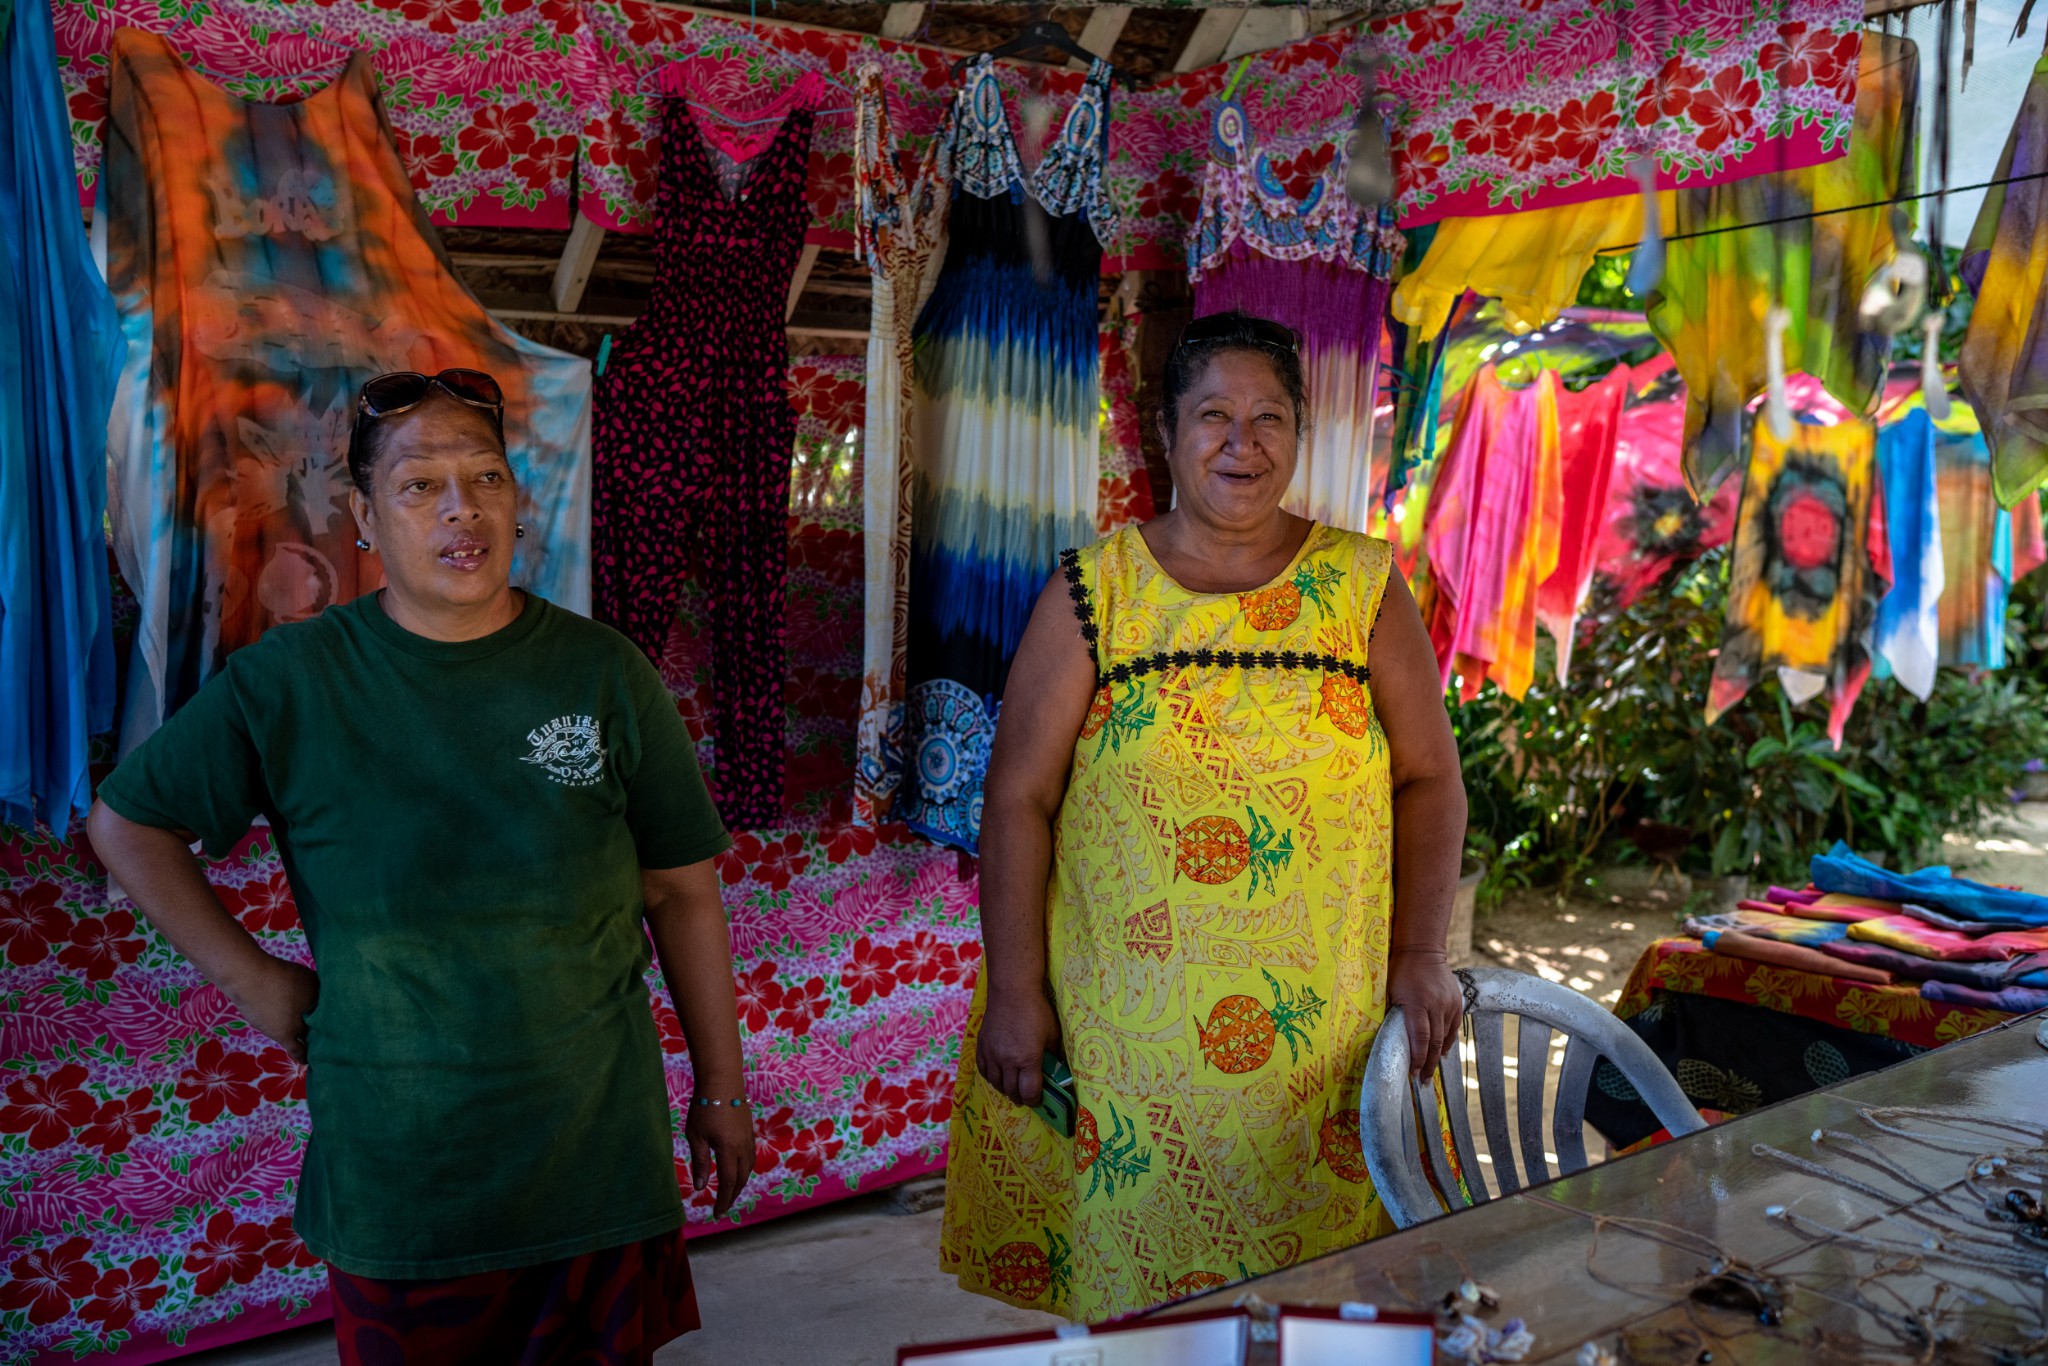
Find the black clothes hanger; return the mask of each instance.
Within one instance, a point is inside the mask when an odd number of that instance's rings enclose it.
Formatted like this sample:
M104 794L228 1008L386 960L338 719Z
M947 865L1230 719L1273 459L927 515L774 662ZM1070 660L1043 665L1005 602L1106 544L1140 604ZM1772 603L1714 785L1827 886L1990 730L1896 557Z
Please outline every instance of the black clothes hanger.
M1049 49L1086 63L1097 61L1097 56L1083 47L1058 24L1049 20L1038 20L1026 25L1014 37L984 53L959 59L952 65L952 74L957 77L972 62L983 56L993 58L1016 57L1026 53ZM1135 89L1135 77L1122 68L1111 66L1112 79L1123 83L1127 89Z

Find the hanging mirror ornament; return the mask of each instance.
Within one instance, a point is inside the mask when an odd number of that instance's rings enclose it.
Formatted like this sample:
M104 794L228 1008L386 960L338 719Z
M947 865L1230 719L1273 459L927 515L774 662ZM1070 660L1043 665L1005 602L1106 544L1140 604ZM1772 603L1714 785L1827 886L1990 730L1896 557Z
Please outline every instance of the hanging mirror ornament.
M1875 273L1868 284L1859 306L1859 326L1864 333L1893 337L1905 332L1921 314L1927 303L1929 275L1927 258L1916 246L1901 241L1897 247L1894 257Z
M1388 202L1393 196L1395 185L1384 118L1376 106L1376 72L1383 58L1377 52L1361 52L1348 59L1347 66L1361 78L1359 112L1346 144L1347 161L1345 183L1347 198L1361 207L1371 209Z

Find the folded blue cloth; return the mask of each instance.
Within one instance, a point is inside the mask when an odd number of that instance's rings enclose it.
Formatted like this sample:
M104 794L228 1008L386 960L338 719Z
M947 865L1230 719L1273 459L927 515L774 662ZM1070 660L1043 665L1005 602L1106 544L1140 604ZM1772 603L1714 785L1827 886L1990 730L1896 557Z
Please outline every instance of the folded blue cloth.
M2048 990L2011 986L1995 991L1987 991L1953 983L1932 980L1921 983L1920 993L1923 999L1959 1005L1971 1006L2022 1014L2048 1008Z
M1827 854L1815 856L1811 862L1812 882L1824 891L1847 893L1915 904L1969 922L1966 932L1990 928L1993 923L2019 929L2048 928L2048 897L1992 887L1954 876L1947 866L1928 867L1905 875L1888 872L1856 854L1839 840Z
M1902 902L1901 909L1904 914L1941 929L1970 934L1975 934L1993 931L2034 929L2038 926L2026 921L2006 918L1982 919L1963 919L1913 902Z

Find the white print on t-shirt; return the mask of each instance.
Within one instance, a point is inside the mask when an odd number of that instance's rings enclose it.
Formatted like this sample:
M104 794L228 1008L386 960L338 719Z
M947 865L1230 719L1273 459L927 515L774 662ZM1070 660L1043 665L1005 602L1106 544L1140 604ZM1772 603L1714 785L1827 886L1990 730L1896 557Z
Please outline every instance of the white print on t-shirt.
M524 762L541 766L555 781L572 786L592 785L602 780L605 753L600 725L589 715L561 716L530 732L527 738L534 752L522 758Z

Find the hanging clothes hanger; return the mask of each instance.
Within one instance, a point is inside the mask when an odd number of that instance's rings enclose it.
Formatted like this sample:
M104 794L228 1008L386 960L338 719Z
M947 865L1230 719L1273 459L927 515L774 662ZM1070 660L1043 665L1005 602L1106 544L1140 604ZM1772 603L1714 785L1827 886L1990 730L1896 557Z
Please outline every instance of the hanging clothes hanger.
M1944 0L1937 51L1940 68L1935 95L1932 132L1936 145L1936 173L1942 194L1935 198L1929 212L1929 262L1932 278L1922 325L1921 389L1928 418L1938 423L1950 418L1951 407L1938 349L1950 291L1945 250L1945 202L1949 181L1952 117L1952 102L1949 88L1955 23L1955 0ZM1971 55L1966 42L1963 67L1966 75Z
M792 66L848 97L845 106L818 107L811 111L819 117L854 113L854 90L816 65L802 61L794 54L771 45L750 27L740 26L712 37L702 38L689 56L664 62L643 71L635 86L636 93L679 100L693 109L709 114L732 126L748 126L780 121L789 111L758 117L739 118L718 107L668 92L659 86L663 73L681 63L702 57L709 46L731 44L749 47L780 64Z
M1638 185L1642 201L1643 223L1640 237L1631 257L1624 283L1627 290L1638 299L1644 299L1663 280L1665 259L1661 220L1656 199L1656 162L1645 143L1642 150L1629 163L1628 172ZM1670 34L1669 0L1658 0L1654 25L1656 45L1652 53L1660 60L1669 44Z
M1794 431L1786 385L1784 337L1791 324L1791 315L1784 305L1784 264L1785 246L1783 224L1772 225L1771 301L1764 322L1764 335L1767 383L1764 418L1771 433L1780 443L1790 441ZM1776 169L1771 182L1777 196L1784 195L1785 160L1784 141L1776 143ZM1784 120L1784 93L1781 86L1777 92L1777 123Z
M963 57L953 63L951 71L956 78L972 63L984 57L994 59L1015 58L1027 53L1050 50L1089 64L1099 59L1097 55L1084 48L1060 25L1050 20L1038 20L1028 24L1010 39L982 53ZM1123 68L1111 65L1112 80L1120 82L1128 89L1135 89L1136 78Z

